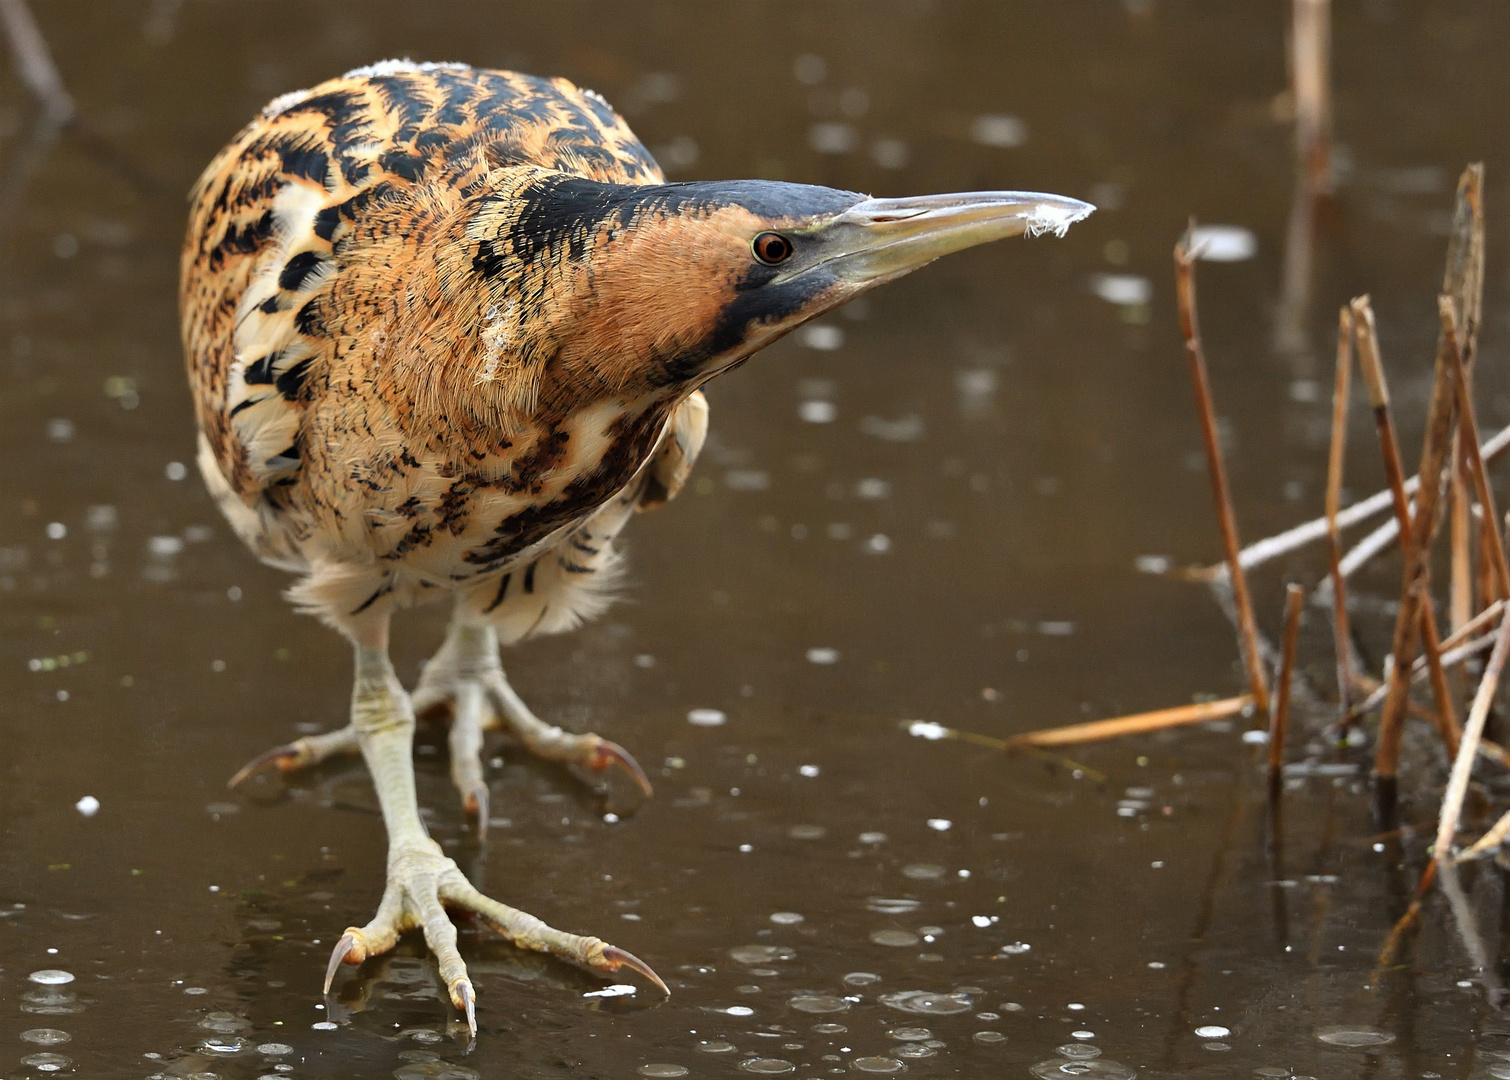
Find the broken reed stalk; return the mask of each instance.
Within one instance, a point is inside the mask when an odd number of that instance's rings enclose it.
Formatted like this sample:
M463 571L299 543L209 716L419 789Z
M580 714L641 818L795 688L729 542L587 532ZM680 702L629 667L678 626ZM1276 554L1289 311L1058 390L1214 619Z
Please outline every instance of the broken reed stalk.
M1343 307L1340 312L1326 496L1326 516L1329 545L1330 578L1332 586L1333 631L1335 649L1340 713L1345 717L1350 710L1352 677L1351 636L1347 609L1345 580L1341 571L1342 542L1337 522L1345 454L1347 411L1350 393L1353 327L1350 309Z
M1000 741L999 749L1010 750L1028 747L1064 746L1156 731L1178 726L1228 718L1242 713L1256 702L1250 694L1125 716L1110 719L1027 732Z
M1420 467L1416 510L1412 516L1407 502L1380 358L1373 315L1367 296L1353 300L1356 345L1380 432L1381 447L1400 524L1404 566L1401 601L1391 650L1394 657L1381 719L1373 774L1386 788L1398 774L1399 752L1408 702L1411 666L1424 637L1429 648L1436 644L1431 628L1422 634L1422 622L1435 625L1429 593L1429 555L1434 537L1441 476L1455 412L1454 379L1451 364L1439 349ZM1452 720L1450 693L1437 703L1444 724ZM1439 656L1432 662L1434 690L1441 694L1436 685ZM1389 791L1380 789L1383 804L1394 802Z
M1446 294L1439 296L1439 309L1442 331L1454 372L1457 390L1460 441L1479 503L1482 507L1487 526L1492 532L1493 543L1488 543L1489 536L1485 537L1489 561L1497 584L1497 599L1510 598L1510 568L1499 532L1498 517L1491 485L1479 450L1478 431L1468 372L1463 362L1454 301Z
M1380 756L1376 758L1375 774L1391 780L1397 772L1399 738L1407 710L1412 667L1418 648L1423 649L1429 668L1439 728L1451 754L1457 750L1455 710L1440 659L1440 644L1429 594L1429 569L1418 545L1421 535L1420 518L1435 511L1422 497L1414 516L1409 503L1389 401L1388 387L1380 361L1374 319L1368 296L1352 301L1357 354L1374 411L1382 455L1400 529L1405 566L1401 602L1393 642L1394 665L1389 674L1380 731ZM1423 453L1422 477L1435 474L1427 471L1431 445L1428 429L1428 451ZM1390 734L1390 755L1384 755L1386 733Z
M1286 586L1286 602L1280 664L1277 674L1273 708L1269 720L1269 746L1268 763L1271 792L1275 792L1283 763L1297 639L1303 606L1304 590L1299 584L1291 583Z
M1197 403L1209 473L1230 577L1239 630L1239 649L1248 677L1252 698L1261 713L1268 713L1269 696L1247 582L1240 563L1237 527L1217 432L1215 414L1198 326L1194 273L1194 254L1191 249L1194 221L1175 247L1174 254L1180 322Z
M1496 642L1475 696L1444 795L1434 847L1435 859L1450 860L1452 840L1455 836L1477 749L1506 662L1510 657L1510 619L1503 619Z
M0 21L4 26L18 74L25 85L42 106L50 121L60 126L73 120L76 115L75 105L63 82L44 37L25 0L0 0Z
M1506 812L1480 839L1457 855L1452 862L1459 863L1479 858L1491 850L1500 846L1510 834L1510 812Z
M1311 195L1317 197L1329 194L1331 186L1330 151L1331 126L1330 63L1330 0L1293 0L1291 44L1291 71L1295 113L1296 156Z

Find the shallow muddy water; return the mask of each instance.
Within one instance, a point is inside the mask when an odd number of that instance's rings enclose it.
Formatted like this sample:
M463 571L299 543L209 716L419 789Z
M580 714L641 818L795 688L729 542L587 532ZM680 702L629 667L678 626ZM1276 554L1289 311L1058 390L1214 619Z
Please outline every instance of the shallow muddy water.
M1361 748L1289 777L1279 830L1269 823L1256 751L1228 724L1075 749L1076 767L909 736L918 718L997 735L1241 692L1231 631L1205 590L1144 572L1220 553L1174 314L1170 250L1188 215L1251 233L1252 257L1200 264L1203 319L1243 531L1252 539L1321 511L1335 306L1372 291L1407 448L1418 445L1453 179L1468 160L1488 161L1489 269L1479 394L1486 428L1510 422L1506 10L1495 4L1338 0L1335 32L1339 190L1318 237L1309 348L1272 348L1292 173L1279 2L450 4L132 2L35 4L94 142L35 143L36 109L13 77L0 85L0 735L0 1076L733 1077L740 1075L1510 1077L1510 1021L1490 1004L1505 908L1497 869L1464 876L1461 910L1494 962L1478 971L1440 891L1394 963L1375 971L1381 944L1413 892L1435 813L1431 784L1406 789L1402 833L1372 835ZM355 760L229 793L225 778L267 745L344 723L351 679L348 647L279 599L285 580L238 546L197 481L176 325L175 276L186 189L210 156L271 96L398 54L566 75L615 101L675 179L764 175L891 194L1006 187L1059 191L1103 206L1064 240L1011 241L948 259L777 345L712 387L713 438L685 495L631 527L628 599L595 625L506 655L513 683L542 716L623 742L654 776L648 802L617 781L600 790L501 746L490 772L495 827L486 850L463 824L439 731L422 729L418 779L431 830L482 889L566 928L598 934L649 960L674 991L603 997L599 980L462 926L462 947L479 990L479 1040L469 1048L419 941L341 976L327 1003L319 979L341 929L368 919L383 887L384 835L364 769ZM406 680L441 639L438 607L399 620L394 656ZM1362 400L1353 414L1349 488L1361 496L1382 481ZM1263 621L1278 621L1281 573L1316 581L1320 554L1306 551L1255 580ZM1319 687L1330 686L1325 612L1312 611L1303 650ZM1399 564L1386 560L1360 580L1360 596L1392 594ZM1377 666L1389 628L1363 620Z

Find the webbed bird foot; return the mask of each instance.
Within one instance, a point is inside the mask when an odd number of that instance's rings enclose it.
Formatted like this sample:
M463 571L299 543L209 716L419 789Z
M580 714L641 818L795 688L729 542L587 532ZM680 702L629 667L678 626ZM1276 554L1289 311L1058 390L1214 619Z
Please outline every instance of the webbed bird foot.
M411 699L416 716L448 706L452 715L449 743L452 777L467 810L477 815L479 836L486 836L488 812L488 790L482 767L484 732L500 728L508 730L528 751L543 759L600 772L615 765L628 774L648 797L652 792L650 781L635 759L622 747L595 734L574 734L538 719L508 683L499 658L497 636L492 627L453 621L444 644L426 665Z
M327 994L342 963L354 965L393 949L403 931L419 927L438 962L440 974L454 1006L466 1016L470 1032L476 1034L475 991L457 947L457 931L446 910L471 912L519 948L544 952L608 975L626 967L639 972L669 996L669 988L651 968L632 954L593 937L579 936L554 929L532 915L489 898L470 884L452 859L445 856L438 845L427 839L414 839L390 853L385 891L374 919L363 927L348 927L335 946L327 968L324 987Z

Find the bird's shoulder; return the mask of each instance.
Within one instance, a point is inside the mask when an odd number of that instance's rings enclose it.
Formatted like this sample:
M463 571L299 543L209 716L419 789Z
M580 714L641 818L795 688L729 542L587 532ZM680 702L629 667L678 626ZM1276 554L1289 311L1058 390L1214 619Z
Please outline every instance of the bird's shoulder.
M620 116L598 95L567 82L459 64L380 63L274 100L213 160L191 192L190 223L180 269L185 345L202 430L230 486L247 501L298 472L302 416L343 335L329 321L329 297L346 267L372 263L363 247L383 233L400 235L406 249L422 242L406 228L405 206L465 199L485 188L490 174L512 166L535 166L607 182L654 183L663 180L660 169ZM400 269L386 252L381 259L390 277ZM384 228L367 227L382 217Z

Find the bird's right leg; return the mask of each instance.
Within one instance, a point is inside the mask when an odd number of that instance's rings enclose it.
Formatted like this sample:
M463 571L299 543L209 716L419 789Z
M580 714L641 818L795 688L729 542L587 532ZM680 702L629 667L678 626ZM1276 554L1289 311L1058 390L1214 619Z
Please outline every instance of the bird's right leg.
M412 759L415 718L410 699L397 678L387 655L388 614L382 613L353 628L356 664L350 723L375 785L388 837L387 883L375 917L363 927L348 927L334 949L324 982L327 992L341 962L353 964L391 949L405 930L420 928L437 959L442 979L456 1008L465 1014L472 1032L476 1031L475 994L457 946L457 931L445 911L449 908L473 912L518 947L549 953L606 973L627 966L644 974L664 990L664 983L638 958L599 939L557 931L533 916L489 898L473 887L456 865L428 835L419 813Z

